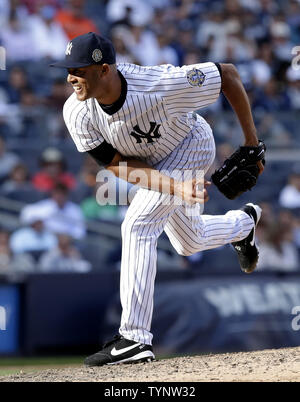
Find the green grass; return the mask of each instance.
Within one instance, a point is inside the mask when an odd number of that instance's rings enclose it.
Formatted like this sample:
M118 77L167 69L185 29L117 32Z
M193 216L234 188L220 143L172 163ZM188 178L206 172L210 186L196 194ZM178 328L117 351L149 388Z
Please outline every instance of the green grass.
M72 365L73 366L78 366L82 365L84 357L78 356L61 356L57 357L10 357L0 358L0 376L6 375L15 374L19 373L20 371L25 372L35 371L39 370L63 367Z
M72 366L74 367L76 366L78 367L82 365L85 357L83 356L68 356L36 357L0 357L0 376L2 376L21 373L19 371L26 372L30 372L44 370L54 368L60 368ZM179 355L166 355L162 354L156 357L157 360L167 359L181 356Z

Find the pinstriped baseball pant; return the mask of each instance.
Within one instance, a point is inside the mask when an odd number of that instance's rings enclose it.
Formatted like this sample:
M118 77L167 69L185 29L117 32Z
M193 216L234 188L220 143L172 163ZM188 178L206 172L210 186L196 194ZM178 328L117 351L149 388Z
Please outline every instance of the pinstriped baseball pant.
M153 309L153 298L157 259L157 239L164 230L177 252L182 255L190 255L199 251L213 248L245 238L253 228L253 220L244 212L240 210L232 210L223 215L201 215L201 204L194 205L192 214L187 213L189 207L172 202L173 198L168 195L145 189L139 189L129 207L121 227L122 237L122 252L120 286L120 293L122 308L121 324L119 331L125 338L147 344L152 344L151 324ZM202 169L205 173L212 163L215 156L215 148L214 141L210 127L203 119L199 117L194 127L184 141L166 158L153 167L178 179L178 173L186 168L193 178L195 172Z

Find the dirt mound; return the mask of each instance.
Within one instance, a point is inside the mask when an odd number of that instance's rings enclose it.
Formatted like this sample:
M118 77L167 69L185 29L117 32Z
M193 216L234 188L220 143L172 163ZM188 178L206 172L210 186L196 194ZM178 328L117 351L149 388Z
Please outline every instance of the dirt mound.
M300 381L300 347L293 348L224 354L172 358L172 359L159 360L149 363L140 363L132 365L105 366L97 368L79 367L43 370L38 372L26 373L21 372L15 375L4 376L0 377L0 382L6 381L13 382L118 382L190 382L215 381Z

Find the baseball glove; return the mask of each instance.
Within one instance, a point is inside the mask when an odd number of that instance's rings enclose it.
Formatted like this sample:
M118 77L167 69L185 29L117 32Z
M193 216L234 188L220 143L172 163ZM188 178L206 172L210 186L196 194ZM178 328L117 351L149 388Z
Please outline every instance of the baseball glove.
M229 158L225 160L221 168L220 168L213 173L211 177L212 182L216 185L220 192L221 192L229 199L234 199L243 193L251 189L256 185L259 174L259 168L256 162L261 161L265 165L265 155L266 147L263 141L259 140L258 146L240 146Z

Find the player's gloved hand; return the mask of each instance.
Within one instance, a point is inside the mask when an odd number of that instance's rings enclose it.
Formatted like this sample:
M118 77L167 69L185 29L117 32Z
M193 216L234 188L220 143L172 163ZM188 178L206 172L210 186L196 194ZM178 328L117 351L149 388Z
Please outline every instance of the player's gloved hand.
M257 145L245 145L238 148L229 158L225 160L220 168L214 172L211 178L212 181L216 186L228 199L234 199L246 191L251 190L256 185L259 174L261 174L264 168L266 147L263 141L260 139Z
M203 203L208 201L209 197L208 192L206 187L210 186L211 182L207 181L204 179L194 179L182 182L177 182L174 186L174 195L177 196L189 204L192 205L196 203Z

